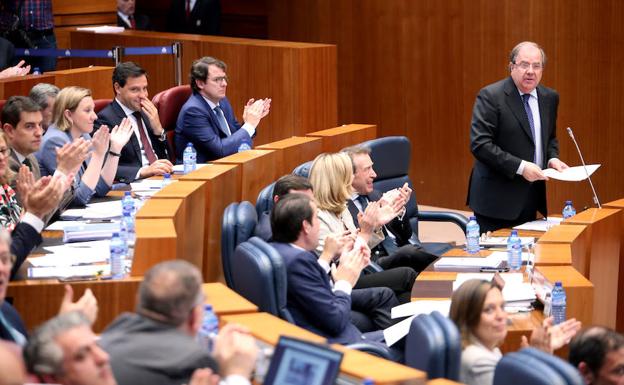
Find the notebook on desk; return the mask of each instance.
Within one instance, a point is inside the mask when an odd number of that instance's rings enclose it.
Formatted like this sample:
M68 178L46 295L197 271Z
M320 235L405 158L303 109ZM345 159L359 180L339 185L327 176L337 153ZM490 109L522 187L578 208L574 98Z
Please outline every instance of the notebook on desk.
M279 340L278 344L275 348L272 360L271 360L267 374L264 380L264 385L330 385L335 383L339 370L342 359L343 353L333 350L328 347L293 338L282 336Z

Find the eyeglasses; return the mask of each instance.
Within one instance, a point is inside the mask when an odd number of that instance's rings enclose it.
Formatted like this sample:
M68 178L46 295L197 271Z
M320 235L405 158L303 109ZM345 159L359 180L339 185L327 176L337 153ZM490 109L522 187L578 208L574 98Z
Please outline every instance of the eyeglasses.
M541 62L529 63L524 61L519 63L514 63L515 65L525 71L529 69L531 66L534 71L538 71L543 69L543 65Z
M208 79L218 84L225 82L227 83L229 80L230 79L226 76L220 76L222 77L217 77L210 79Z
M0 150L0 154L4 157L8 156L10 152L10 148L6 147L1 149Z

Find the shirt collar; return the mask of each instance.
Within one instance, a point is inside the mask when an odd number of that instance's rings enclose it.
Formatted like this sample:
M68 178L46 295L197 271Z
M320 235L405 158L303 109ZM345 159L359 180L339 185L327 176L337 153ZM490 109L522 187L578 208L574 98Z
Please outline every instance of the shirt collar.
M219 105L220 104L216 104L204 96L205 95L200 94L200 95L209 105L212 111L215 107Z
M130 109L126 106L117 98L115 98L115 100L120 106L126 115L127 116L131 116L136 112Z
M534 88L529 94L536 99L538 99L537 88ZM521 96L525 94L521 90L517 89L519 93Z

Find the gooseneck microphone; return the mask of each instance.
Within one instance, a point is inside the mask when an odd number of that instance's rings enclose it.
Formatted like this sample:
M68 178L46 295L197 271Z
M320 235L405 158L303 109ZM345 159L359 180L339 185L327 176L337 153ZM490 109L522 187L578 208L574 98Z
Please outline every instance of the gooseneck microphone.
M572 140L575 145L580 158L588 180L593 193L593 199L594 203L599 207L597 208L601 208L601 205L591 179L590 175L588 171L582 155L581 151L575 138L571 128L567 126L567 131Z

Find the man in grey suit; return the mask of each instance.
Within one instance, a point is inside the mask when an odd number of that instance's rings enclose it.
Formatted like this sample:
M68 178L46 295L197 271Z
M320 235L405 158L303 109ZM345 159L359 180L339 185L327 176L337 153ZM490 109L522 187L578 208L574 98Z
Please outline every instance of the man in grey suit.
M556 91L539 84L547 58L542 48L534 42L522 42L511 50L509 66L510 77L487 86L479 92L474 106L470 133L471 147L475 160L469 183L467 203L474 211L482 232L513 226L536 218L536 211L547 215L545 183L546 177L541 169L548 167L561 171L569 166L558 159L559 150L556 135L556 125L559 96Z
M100 344L111 357L111 364L114 375L120 385L141 383L155 385L164 385L188 383L193 372L198 369L209 368L223 377L226 384L234 384L236 380L243 380L245 385L255 365L257 350L254 339L240 326L229 324L222 328L216 340L212 356L208 351L197 343L195 336L201 325L205 298L202 289L202 279L198 269L186 261L176 260L157 264L147 272L139 288L136 313L124 313L111 323L103 333Z

